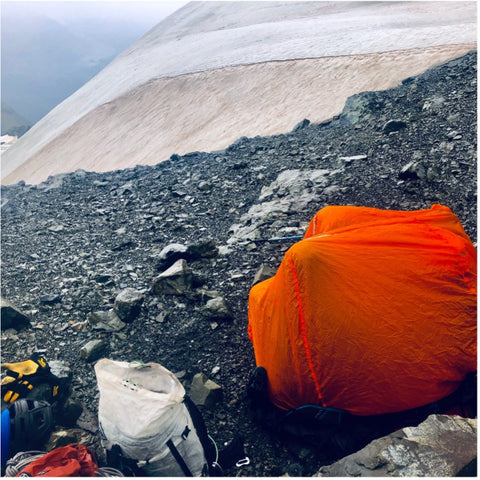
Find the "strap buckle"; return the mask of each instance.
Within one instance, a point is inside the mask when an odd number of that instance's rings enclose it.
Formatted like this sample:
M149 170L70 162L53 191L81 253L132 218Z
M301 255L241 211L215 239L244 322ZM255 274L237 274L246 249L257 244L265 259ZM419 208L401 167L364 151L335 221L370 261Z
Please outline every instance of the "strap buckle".
M250 464L250 460L248 456L244 458L237 461L235 465L238 468L245 466Z

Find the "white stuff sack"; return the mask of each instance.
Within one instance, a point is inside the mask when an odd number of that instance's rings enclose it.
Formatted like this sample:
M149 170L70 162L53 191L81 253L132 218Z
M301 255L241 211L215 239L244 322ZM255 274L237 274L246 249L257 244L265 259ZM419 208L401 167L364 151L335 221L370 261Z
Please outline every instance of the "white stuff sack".
M172 441L193 476L201 476L207 464L204 451L187 408L184 403L185 390L182 385L172 373L161 365L154 363L141 364L102 359L95 364L95 371L100 394L98 418L104 446L108 451L114 445L119 445L124 456L136 460L138 465L148 476L186 476L167 444L168 440Z

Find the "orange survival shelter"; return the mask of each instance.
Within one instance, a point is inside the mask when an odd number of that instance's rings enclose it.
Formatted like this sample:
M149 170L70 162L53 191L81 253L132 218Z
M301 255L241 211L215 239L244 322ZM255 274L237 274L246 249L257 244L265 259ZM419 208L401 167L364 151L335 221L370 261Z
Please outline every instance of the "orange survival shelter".
M428 404L452 393L468 373L476 370L476 250L455 215L445 206L435 205L430 209L415 211L393 211L351 206L331 206L323 208L312 219L304 237L287 251L275 276L254 286L249 294L249 334L253 344L257 364L267 370L270 401L285 411L308 403L346 410L355 415L370 415L397 412Z

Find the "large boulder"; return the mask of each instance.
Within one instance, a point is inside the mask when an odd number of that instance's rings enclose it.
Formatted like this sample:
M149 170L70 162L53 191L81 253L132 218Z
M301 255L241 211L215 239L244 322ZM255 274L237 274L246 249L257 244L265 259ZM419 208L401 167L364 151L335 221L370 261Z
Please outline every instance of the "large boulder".
M383 477L387 476L418 477L451 477L465 472L469 477L476 468L477 446L477 420L464 418L459 416L439 415L431 415L426 420L416 427L407 427L382 438L375 440L361 450L319 470L316 476L337 477Z

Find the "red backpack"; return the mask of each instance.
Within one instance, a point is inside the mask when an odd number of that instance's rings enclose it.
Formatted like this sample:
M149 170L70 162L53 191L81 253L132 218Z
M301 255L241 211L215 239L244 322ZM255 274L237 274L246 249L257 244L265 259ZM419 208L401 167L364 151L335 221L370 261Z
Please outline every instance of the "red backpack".
M15 476L22 477L28 476L35 477L41 476L48 477L93 477L99 469L93 452L87 446L76 444L71 444L66 446L55 449L47 453L38 459L31 462Z

